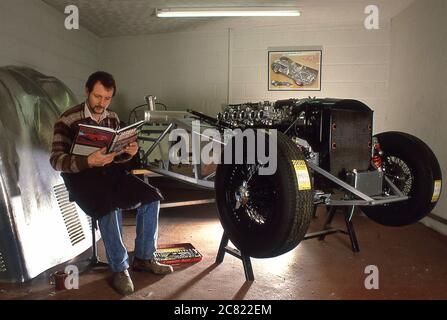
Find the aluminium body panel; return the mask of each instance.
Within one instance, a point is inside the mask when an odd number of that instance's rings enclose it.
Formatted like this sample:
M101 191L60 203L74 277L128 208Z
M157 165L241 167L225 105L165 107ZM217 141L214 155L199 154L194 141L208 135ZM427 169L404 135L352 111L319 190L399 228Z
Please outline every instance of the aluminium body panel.
M64 84L54 77L49 77L28 68L11 66L0 68L0 130L1 134L0 147L0 282L23 282L31 279L51 268L72 259L89 248L91 244L90 220L76 204L68 201L68 195L63 182L58 172L54 171L49 162L54 124L61 112L78 103L73 94Z

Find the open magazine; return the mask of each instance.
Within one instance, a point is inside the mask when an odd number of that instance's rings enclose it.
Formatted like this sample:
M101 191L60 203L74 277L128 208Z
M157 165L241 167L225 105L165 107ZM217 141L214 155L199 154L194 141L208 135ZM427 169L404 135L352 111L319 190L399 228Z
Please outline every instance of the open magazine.
M110 128L84 124L79 124L79 129L72 145L71 152L72 154L88 156L92 153L105 147L107 148L107 153L115 152L118 154L122 153L123 149L129 144L136 141L141 128L146 121L143 120L117 130Z

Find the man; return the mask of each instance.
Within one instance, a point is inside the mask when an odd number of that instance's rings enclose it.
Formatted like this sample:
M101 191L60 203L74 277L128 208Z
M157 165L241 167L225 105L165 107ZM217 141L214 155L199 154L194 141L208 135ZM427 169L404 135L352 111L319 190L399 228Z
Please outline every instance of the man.
M173 272L172 267L158 263L154 260L158 230L159 200L163 199L159 191L130 174L125 170L126 162L136 155L138 151L138 145L135 141L125 148L125 158L121 154L119 164L115 153L105 154L106 147L87 156L82 156L70 154L71 145L76 134L80 123L107 127L115 129L119 128L119 120L117 114L107 109L116 93L115 81L112 75L101 71L91 74L86 83L86 94L87 98L85 102L66 111L54 125L54 133L50 163L54 169L61 172L70 195L70 200L74 200L87 214L98 220L99 227L104 244L109 265L113 273L113 286L119 293L126 295L134 292L134 287L128 271L129 259L127 251L122 240L122 209L137 208L136 224L135 255L132 268L136 271L146 271L158 274L167 274Z

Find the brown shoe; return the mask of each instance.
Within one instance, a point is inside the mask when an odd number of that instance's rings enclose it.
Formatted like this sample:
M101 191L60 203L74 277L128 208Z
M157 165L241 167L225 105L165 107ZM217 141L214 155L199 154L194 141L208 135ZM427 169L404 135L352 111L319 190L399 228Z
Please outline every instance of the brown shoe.
M143 260L136 257L134 257L133 262L133 271L151 272L155 274L163 275L168 274L173 272L173 270L172 266L164 264L162 264L158 262L153 258L149 260Z
M127 269L121 272L117 272L113 273L113 286L119 293L123 295L127 295L133 293L134 291L134 286L129 274L128 270Z

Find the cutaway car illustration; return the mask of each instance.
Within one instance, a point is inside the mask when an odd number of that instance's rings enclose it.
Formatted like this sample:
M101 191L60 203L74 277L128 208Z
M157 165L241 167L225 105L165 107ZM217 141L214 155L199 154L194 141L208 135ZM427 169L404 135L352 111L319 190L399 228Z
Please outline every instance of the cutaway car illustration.
M318 70L308 67L298 63L287 57L283 56L276 60L272 63L271 68L273 72L281 74L293 80L299 86L303 86L312 84L317 78L318 74Z
M110 138L107 136L106 136L99 134L92 133L88 133L81 131L79 131L79 136L83 139L94 142L102 142L106 143L110 142Z

